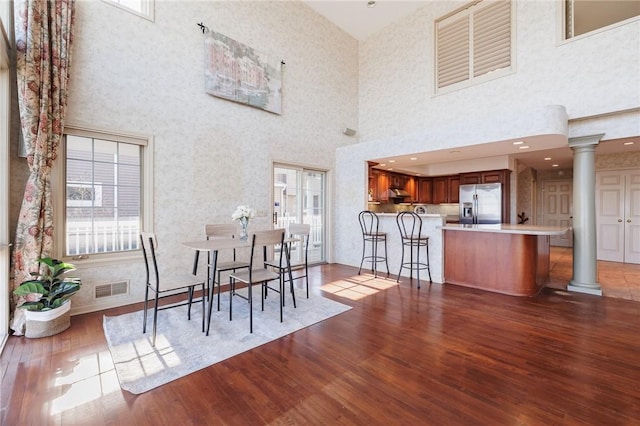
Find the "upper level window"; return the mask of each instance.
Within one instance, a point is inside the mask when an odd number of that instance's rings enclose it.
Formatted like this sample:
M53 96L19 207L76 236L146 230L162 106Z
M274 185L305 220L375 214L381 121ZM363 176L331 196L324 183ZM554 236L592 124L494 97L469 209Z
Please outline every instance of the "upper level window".
M640 15L640 1L620 0L564 0L565 32L565 39L567 39L591 32L626 20Z
M514 51L514 35L511 0L483 0L474 3L448 16L436 21L436 92L439 93L463 87L507 74L512 72Z
M105 2L114 5L123 9L134 13L149 20L154 21L154 0L102 0Z
M76 259L90 258L96 255L117 254L121 256L138 249L139 233L152 225L150 214L152 204L150 198L151 189L150 178L151 174L149 138L70 128L65 128L64 141L65 162L62 173L64 182L63 214L56 215L63 217L64 241L63 246L64 256Z

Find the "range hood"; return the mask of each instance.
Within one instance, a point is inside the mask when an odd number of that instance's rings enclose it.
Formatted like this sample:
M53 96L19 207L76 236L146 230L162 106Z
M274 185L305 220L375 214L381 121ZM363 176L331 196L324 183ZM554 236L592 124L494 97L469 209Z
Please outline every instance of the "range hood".
M407 198L412 197L410 193L403 189L397 188L389 188L388 193L389 198Z

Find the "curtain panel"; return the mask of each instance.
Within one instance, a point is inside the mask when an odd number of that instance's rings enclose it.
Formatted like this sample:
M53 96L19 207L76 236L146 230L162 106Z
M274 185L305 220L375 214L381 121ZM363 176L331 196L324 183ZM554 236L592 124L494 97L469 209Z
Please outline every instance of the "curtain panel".
M18 220L13 258L14 276L14 288L29 278L31 271L38 272L38 258L51 256L53 245L53 218L51 196L51 170L62 135L68 87L75 9L74 0L16 0L14 4L17 82L21 129L27 151L27 160L30 171ZM14 308L24 302L19 298L13 298L14 311L11 326L15 335L22 335L24 331L24 315L21 309Z

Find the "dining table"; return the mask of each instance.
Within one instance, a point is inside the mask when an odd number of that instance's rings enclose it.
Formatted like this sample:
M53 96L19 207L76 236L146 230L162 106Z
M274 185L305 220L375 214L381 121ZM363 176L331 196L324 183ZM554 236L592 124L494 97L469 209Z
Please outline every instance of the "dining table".
M215 284L214 281L216 274L216 270L218 255L220 251L246 248L252 248L251 235L248 239L232 238L214 238L206 240L199 240L182 242L182 246L186 247L195 251L193 267L192 273L196 276L197 272L200 252L205 252L208 256L207 280L208 282L208 301L206 315L207 315L206 336L209 336L210 325L213 306L213 300ZM290 264L290 255L289 244L298 240L294 238L285 238L284 243L285 257L290 283L293 283L292 274Z

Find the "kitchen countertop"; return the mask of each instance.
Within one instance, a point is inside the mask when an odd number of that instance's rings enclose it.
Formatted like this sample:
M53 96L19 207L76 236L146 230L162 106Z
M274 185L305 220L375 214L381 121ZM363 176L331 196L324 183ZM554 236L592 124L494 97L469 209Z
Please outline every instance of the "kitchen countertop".
M556 236L563 235L571 229L569 227L553 226L526 225L510 224L457 224L449 223L440 228L444 230L457 231L482 232L512 234L541 235L552 235Z

